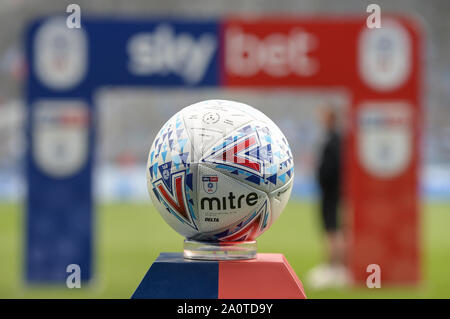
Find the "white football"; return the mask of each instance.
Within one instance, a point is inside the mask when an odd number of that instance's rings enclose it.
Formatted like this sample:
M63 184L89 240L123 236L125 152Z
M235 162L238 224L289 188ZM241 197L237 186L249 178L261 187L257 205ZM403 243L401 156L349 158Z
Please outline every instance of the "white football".
M269 228L272 223L277 219L287 204L292 189L294 170L292 153L285 137L276 124L261 112L246 104L224 100L208 100L185 107L166 122L157 135L150 149L147 167L148 190L152 201L164 220L181 235L191 240L208 241L236 241L253 240Z

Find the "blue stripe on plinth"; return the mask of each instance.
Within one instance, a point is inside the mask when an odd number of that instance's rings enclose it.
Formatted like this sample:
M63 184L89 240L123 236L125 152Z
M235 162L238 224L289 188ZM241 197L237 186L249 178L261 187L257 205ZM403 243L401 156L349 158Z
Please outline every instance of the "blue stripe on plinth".
M157 298L174 299L190 299L194 298L201 299L218 299L218 293L219 263L215 261L200 261L183 259L183 253L161 253L154 263L151 266L131 298L134 299L153 299Z

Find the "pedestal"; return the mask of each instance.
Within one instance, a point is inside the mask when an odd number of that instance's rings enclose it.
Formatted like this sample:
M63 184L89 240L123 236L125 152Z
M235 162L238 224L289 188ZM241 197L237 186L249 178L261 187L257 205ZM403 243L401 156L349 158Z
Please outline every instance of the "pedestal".
M282 254L257 254L256 259L246 260L220 261L205 261L184 259L182 253L161 253L154 263L153 263L134 293L132 299L158 298L179 299L306 299L302 284L285 258Z

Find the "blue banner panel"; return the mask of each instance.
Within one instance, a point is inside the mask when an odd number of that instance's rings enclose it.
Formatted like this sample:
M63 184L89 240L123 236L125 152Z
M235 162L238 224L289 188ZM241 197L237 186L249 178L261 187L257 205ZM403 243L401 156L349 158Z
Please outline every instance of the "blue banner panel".
M27 30L25 42L29 72L25 90L27 103L27 142L26 162L28 189L26 204L26 251L25 262L26 278L28 282L54 282L63 283L69 275L66 271L68 265L73 264L80 266L82 280L91 280L93 264L93 208L92 179L95 126L95 108L92 102L96 91L105 86L198 87L219 85L219 23L215 21L194 22L189 20L159 19L144 20L102 19L83 18L80 30L67 28L65 17L49 17L33 23Z

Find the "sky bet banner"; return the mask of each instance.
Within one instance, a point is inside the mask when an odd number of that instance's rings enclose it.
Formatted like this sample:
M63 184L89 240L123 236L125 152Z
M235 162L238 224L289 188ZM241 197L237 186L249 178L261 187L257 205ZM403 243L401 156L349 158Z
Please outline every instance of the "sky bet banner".
M29 282L65 282L68 265L79 264L83 281L91 278L93 266L93 214L92 181L95 117L93 97L98 89L105 86L142 86L184 88L208 87L247 88L344 88L350 95L345 161L346 203L349 214L348 228L350 235L349 265L357 281L365 281L368 264L378 264L382 269L384 282L413 282L419 279L418 191L417 180L421 90L420 55L420 35L414 22L404 18L384 16L382 29L367 29L365 17L336 18L256 17L249 19L231 17L219 20L157 19L83 19L80 29L68 29L64 16L40 19L29 27L26 36L26 44L29 73L26 92L28 110L27 133L29 144L27 151L27 175L28 181L26 275Z

